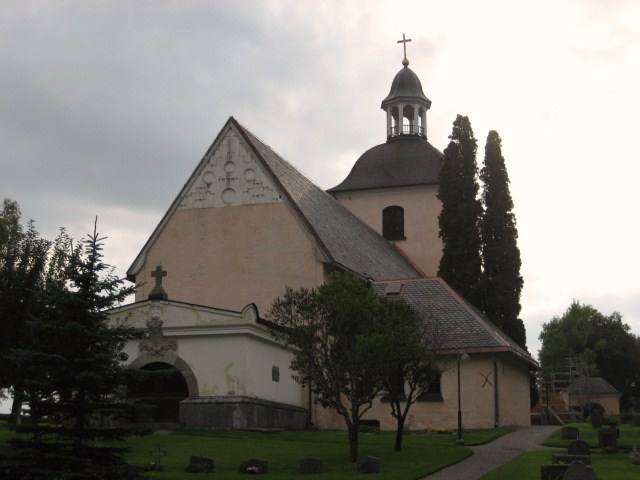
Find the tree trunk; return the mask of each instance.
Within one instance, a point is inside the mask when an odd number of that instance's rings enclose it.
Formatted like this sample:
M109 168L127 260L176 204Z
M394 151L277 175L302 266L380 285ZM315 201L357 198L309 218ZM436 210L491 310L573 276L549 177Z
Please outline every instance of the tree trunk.
M348 425L349 448L350 450L350 463L356 463L358 458L358 426L357 421L353 424Z
M397 398L392 401L392 416L396 417L397 423L395 445L395 451L401 451L403 439L404 426L406 421L410 404L408 403L403 412L403 410L399 400Z
M23 396L17 387L14 392L13 400L10 415L8 422L11 424L19 425L21 422L21 411L23 403Z

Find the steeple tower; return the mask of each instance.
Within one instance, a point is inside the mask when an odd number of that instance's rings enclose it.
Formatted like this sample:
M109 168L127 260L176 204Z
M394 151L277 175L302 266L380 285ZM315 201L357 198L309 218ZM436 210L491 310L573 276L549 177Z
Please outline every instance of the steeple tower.
M425 96L418 76L408 67L409 63L406 54L406 43L412 41L403 35L403 39L397 42L403 44L404 49L403 68L395 75L389 94L382 102L381 107L387 113L387 136L388 140L398 136L411 135L427 139L426 120L426 113L432 102Z

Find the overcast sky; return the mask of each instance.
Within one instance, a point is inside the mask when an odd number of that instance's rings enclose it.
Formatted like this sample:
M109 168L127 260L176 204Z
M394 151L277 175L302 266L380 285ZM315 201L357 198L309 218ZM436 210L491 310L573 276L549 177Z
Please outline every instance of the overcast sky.
M501 134L517 218L525 284L521 304L531 352L537 354L542 323L564 312L574 298L607 314L618 310L635 334L640 334L640 271L637 185L640 177L638 138L640 102L640 2L633 0L474 1L335 2L269 1L61 1L3 0L0 6L0 195L19 202L25 220L32 218L44 237L53 238L62 225L77 239L91 231L96 214L100 232L107 236L107 259L122 276L229 116L236 118L321 187L330 188L343 180L358 157L367 149L386 140L386 118L379 106L402 62L402 32L413 41L407 45L410 67L417 73L432 104L427 120L429 141L443 151L457 113L469 116L477 139L480 166L489 129Z

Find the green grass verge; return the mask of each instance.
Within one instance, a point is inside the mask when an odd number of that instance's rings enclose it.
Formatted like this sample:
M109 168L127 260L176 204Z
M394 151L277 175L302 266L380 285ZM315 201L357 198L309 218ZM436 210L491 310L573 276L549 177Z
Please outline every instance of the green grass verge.
M553 451L540 451L523 453L510 462L482 477L481 480L500 480L510 478L516 478L520 480L538 480L540 476L540 465L551 463ZM638 480L640 476L640 466L630 464L627 452L622 452L610 454L592 450L591 456L593 468L599 480ZM619 425L620 437L617 442L619 449L630 450L633 445L640 445L640 428L625 424ZM573 423L568 425L579 428L579 438L587 442L593 450L598 448L598 435L597 430L587 423ZM562 440L560 428L544 440L543 445L554 447L559 447L558 453L566 453L566 449L572 440Z
M618 427L620 431L620 436L617 441L618 448L624 450L631 450L634 444L640 447L640 427L633 426L628 424L620 424ZM578 428L579 432L579 438L588 443L591 448L598 448L598 430L594 428L588 423L573 423L566 425ZM559 429L543 442L543 445L553 447L561 447L566 448L571 442L571 440L563 440L561 437L561 429Z
M541 465L551 463L552 451L535 451L521 454L513 460L484 476L479 480L502 480L507 479L530 480L540 480ZM600 453L591 453L592 467L597 476L598 480L638 480L640 476L640 466L630 464L627 453L604 454Z
M148 478L159 479L190 479L194 476L184 472L190 456L195 455L214 458L217 472L213 475L198 475L198 478L235 479L246 479L246 475L239 474L238 467L243 461L252 458L259 458L269 461L270 474L284 480L301 477L298 470L301 458L312 457L323 459L325 473L321 477L328 479L351 479L355 473L355 465L348 462L348 440L345 432L323 431L282 432L273 434L239 431L183 430L167 435L158 434L129 438L125 443L132 448L126 459L132 464L143 468L152 458L148 454L158 446L168 454L162 460L165 472L148 472ZM395 433L383 432L379 434L360 434L359 456L372 455L380 459L382 472L387 480L414 480L458 462L472 454L471 449L455 446L456 434L411 434L404 438L402 452L394 452ZM511 429L502 428L498 429L464 432L464 438L469 446L488 442L511 431ZM13 436L4 423L0 423L0 445Z

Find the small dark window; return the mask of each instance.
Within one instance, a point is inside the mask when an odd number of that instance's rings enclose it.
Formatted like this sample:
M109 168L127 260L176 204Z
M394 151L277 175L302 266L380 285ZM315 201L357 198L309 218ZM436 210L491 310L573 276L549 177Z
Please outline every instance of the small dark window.
M388 206L383 211L383 235L386 240L403 240L407 237L404 236L404 209L399 206Z
M441 371L434 369L429 373L429 383L427 388L417 399L417 401L422 402L440 402L444 400L441 393Z

